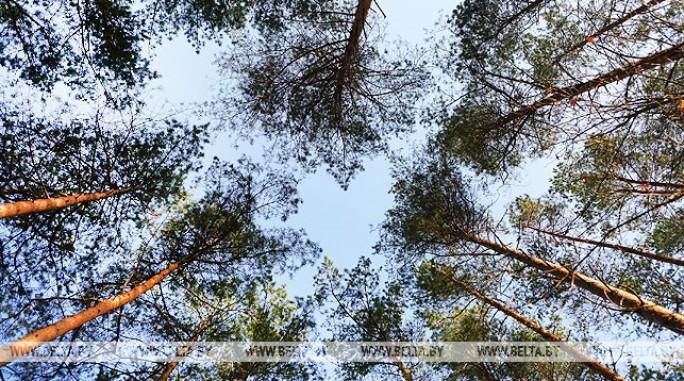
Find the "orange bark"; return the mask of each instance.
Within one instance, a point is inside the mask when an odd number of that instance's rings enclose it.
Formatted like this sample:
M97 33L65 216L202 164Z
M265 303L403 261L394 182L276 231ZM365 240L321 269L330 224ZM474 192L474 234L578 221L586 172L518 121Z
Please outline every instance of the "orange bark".
M625 312L632 312L655 324L668 329L678 334L684 334L684 315L672 311L651 301L642 298L632 292L610 286L599 280L590 277L580 272L576 272L557 264L526 253L520 250L507 247L498 243L469 234L463 232L462 237L469 241L490 249L496 252L509 257L556 278L561 282L569 283L585 290L624 309Z
M538 228L527 226L529 228L538 232L560 238L576 242L584 243L607 248L648 258L658 261L672 264L680 266L684 266L684 260L666 256L656 254L648 251L610 243L571 236Z
M638 61L624 65L607 73L598 76L591 80L556 90L553 94L539 100L507 114L498 121L497 125L507 124L517 119L533 114L539 109L543 107L552 105L560 101L573 98L590 90L604 87L608 84L616 82L636 74L658 67L662 66L674 61L684 58L684 42L680 42L674 46L660 51Z
M397 365L401 372L402 376L403 377L405 381L413 381L413 378L410 369L408 369L404 363L398 359L397 360Z
M596 38L600 36L640 14L646 13L648 11L654 6L666 0L650 0L649 2L642 5L612 22L597 30L591 35L572 46L558 56L554 58L553 63L556 64L564 57L570 53L583 47L587 44L595 41Z
M213 315L204 319L200 324L197 330L193 336L188 340L188 345L185 346L179 351L178 356L179 357L185 356L190 350L190 344L195 343L199 338L199 337L209 326L210 321ZM168 364L163 373L157 381L166 381L178 365L180 361L173 361Z
M621 381L625 381L625 379L614 371L589 356L581 351L564 342L562 338L550 331L544 328L536 322L498 301L481 293L469 285L457 279L451 275L451 280L461 288L477 298L516 320L540 335L548 341L560 343L565 352L582 361L588 367L597 373L602 375L606 380Z
M55 198L39 199L26 201L22 201L0 204L0 218L6 218L33 213L46 212L65 208L76 204L99 200L121 194L130 192L139 189L139 187L131 187L129 188L117 189L86 194L77 194Z
M194 259L197 253L173 264L127 292L118 295L109 299L99 302L94 306L84 310L76 314L63 319L49 326L36 330L13 342L0 347L0 367L7 365L17 358L25 355L42 344L53 340L101 316L111 312L134 300L139 296L146 292L159 283L175 270L185 263Z

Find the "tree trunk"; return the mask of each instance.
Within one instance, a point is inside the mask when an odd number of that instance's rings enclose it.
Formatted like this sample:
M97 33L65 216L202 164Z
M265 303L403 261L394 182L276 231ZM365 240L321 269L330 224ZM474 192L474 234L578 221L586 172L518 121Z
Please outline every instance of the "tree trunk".
M340 69L337 75L336 85L333 97L334 103L337 107L341 106L343 88L348 78L353 61L358 51L361 35L364 29L366 22L373 0L359 0L344 54L341 59Z
M500 302L481 293L469 285L459 280L450 274L451 280L461 288L477 298L516 320L541 336L548 341L560 343L566 352L570 354L577 359L581 359L590 369L603 376L606 380L625 381L625 379L614 371L589 356L581 351L564 342L562 338L539 325L539 324Z
M672 183L668 182L652 181L641 181L627 178L618 176L619 177L615 177L615 180L639 186L642 186L646 184L653 187L662 187L678 189L684 189L684 184Z
M184 346L178 353L178 357L185 356L190 350L190 344L195 343L198 339L201 334L208 328L212 315L202 320L197 330L193 336L187 341L188 345ZM166 367L162 375L159 377L158 381L167 381L169 377L174 370L178 365L180 361L171 361Z
M413 381L412 375L410 369L408 369L404 363L398 358L397 357L396 362L396 363L401 372L402 376L403 377L405 381Z
M495 125L505 125L517 119L533 114L539 109L543 107L552 105L559 101L573 98L590 90L600 88L628 77L654 68L662 66L674 61L684 58L684 42L680 42L674 46L660 51L638 61L630 63L587 81L563 88L559 89L555 89L553 94L521 108L506 115L499 120Z
M661 255L656 254L648 251L610 243L577 237L567 235L538 228L527 226L530 229L541 233L560 238L576 242L594 245L640 256L662 262L680 266L684 266L684 260Z
M681 335L684 334L684 315L672 311L651 301L646 300L631 292L610 286L599 280L590 277L582 273L572 271L562 266L528 254L520 250L511 248L464 232L461 236L467 240L509 257L552 276L563 282L575 285L591 293L624 309L625 312L632 312L647 320Z
M80 327L86 323L115 310L132 301L158 284L174 271L184 264L193 260L198 256L199 252L198 252L170 265L165 269L151 277L143 283L138 285L129 291L118 295L109 299L99 302L94 306L86 309L74 315L65 318L49 326L37 330L28 334L22 338L0 347L0 367L4 366L12 362L13 358L17 358L25 355L42 344L53 340L64 335L73 330Z
M99 200L113 196L130 192L138 189L141 187L128 187L130 188L116 189L107 191L84 194L77 194L55 198L39 199L26 201L22 201L0 204L0 219L33 213L37 213L51 211L65 208L76 204Z

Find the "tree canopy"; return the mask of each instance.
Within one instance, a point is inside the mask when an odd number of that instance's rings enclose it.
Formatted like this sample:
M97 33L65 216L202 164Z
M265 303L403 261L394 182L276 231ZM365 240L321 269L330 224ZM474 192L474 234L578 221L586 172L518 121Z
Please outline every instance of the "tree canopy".
M684 378L684 360L674 357L658 363L610 358L574 343L633 342L682 343L684 333L684 65L684 3L679 0L461 0L437 23L428 40L415 44L385 39L384 27L397 21L381 0L269 0L265 1L159 0L2 0L0 8L0 246L0 379L195 380L365 379L434 380L678 380ZM206 343L292 343L313 341L394 343L507 342L558 344L578 362L425 362L399 354L380 362L331 363L232 361L185 362ZM336 257L292 221L304 201L299 186L322 167L345 191L373 159L379 159L392 179L391 206L373 228L379 240L367 253L352 252ZM160 50L181 45L215 54L216 90L204 105L159 107L153 87L160 83L154 68ZM182 344L162 362L63 361L22 364L21 359L50 342L124 343L133 341ZM247 147L256 141L265 145L261 158ZM343 228L331 233L353 241ZM361 212L370 201L353 200Z

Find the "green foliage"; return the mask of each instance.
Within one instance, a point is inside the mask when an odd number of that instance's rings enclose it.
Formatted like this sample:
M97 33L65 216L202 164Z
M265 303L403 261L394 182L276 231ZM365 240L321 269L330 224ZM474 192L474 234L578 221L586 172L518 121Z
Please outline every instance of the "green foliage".
M486 220L486 213L473 201L472 189L466 177L462 176L458 168L458 162L441 152L436 145L430 145L427 149L428 153L416 157L408 163L400 163L395 170L397 179L392 189L396 205L386 213L386 219L383 225L383 238L377 249L384 247L391 251L393 247L412 256L420 256L431 247L452 245L460 240L464 235L477 231L483 226Z
M415 104L420 94L420 87L427 79L427 73L408 57L389 58L378 50L374 36L374 22L370 19L363 23L363 32L355 43L350 35L355 16L356 1L323 2L310 2L311 6L291 9L286 17L292 20L279 33L268 33L256 39L247 39L236 53L223 57L221 64L226 71L237 76L239 97L234 97L235 89L227 89L223 106L229 109L228 115L242 115L242 122L249 131L256 126L277 148L283 160L293 159L306 168L313 169L320 163L325 164L330 172L345 188L353 175L362 169L362 159L386 152L388 138L408 132L414 121Z
M499 128L494 122L502 115L500 111L494 106L472 103L466 100L454 109L447 120L442 122L443 127L438 136L440 143L466 164L471 166L476 171L489 174L496 174L502 168L520 164L522 157L518 151L520 143L516 135L507 130Z
M483 286L475 286L478 276L451 265L437 263L433 261L424 261L416 271L417 287L425 292L421 304L426 326L435 341L450 342L505 342L546 341L543 337L512 320L492 306L477 299L468 291L460 286L458 282L476 287L494 288L485 281L477 282ZM434 367L442 370L447 369L448 379L461 380L484 379L528 379L553 380L585 380L602 379L591 374L583 364L573 363L458 363L456 364L435 364ZM553 323L555 333L563 337L563 329L555 327L558 322Z
M678 208L673 215L658 221L647 241L647 246L654 248L656 253L667 255L680 255L684 250L684 210Z
M273 173L244 159L232 165L216 161L208 170L204 182L205 196L197 201L183 202L159 216L159 226L150 222L142 224L149 232L141 237L139 250L132 249L127 253L105 252L117 259L103 261L86 249L87 261L81 263L67 262L68 269L77 276L93 272L93 279L82 279L66 288L36 290L25 298L2 301L22 312L1 323L10 325L25 317L9 339L43 325L57 316L68 315L83 309L92 299L115 296L130 285L140 284L173 262L184 263L161 285L123 307L124 314L103 316L69 338L87 341L109 341L118 339L122 328L129 334L161 341L187 341L203 317L212 316L210 325L203 337L218 341L225 340L304 340L312 327L311 308L304 301L297 303L287 300L284 289L274 286L272 274L295 270L316 259L319 249L300 231L284 228L263 229L256 223L270 217L285 218L296 211L298 203L294 179L285 174ZM191 368L184 371L210 379L230 379L241 372L263 379L275 379L282 376L294 379L307 379L312 371L306 364L242 364L238 373L231 367L204 369ZM46 268L32 268L22 281L35 284L45 273L49 278L55 275L48 264ZM90 367L76 365L70 371L83 375L94 370ZM32 372L50 375L53 365L43 364ZM141 365L133 370L143 374L154 370ZM13 272L5 281L9 284L18 280ZM39 291L44 298L35 301ZM119 377L127 374L124 366Z
M133 5L130 1L108 0L67 1L63 0L8 0L0 4L0 65L26 82L50 93L58 83L64 83L80 96L93 97L103 94L111 103L120 107L136 102L135 88L158 75L149 69L149 59L144 52L145 46L152 46L181 32L199 50L209 38L220 43L230 31L243 28L250 22L265 34L284 28L283 18L288 10L304 10L309 6L300 0L238 1L217 2L206 0L174 1L146 0Z
M325 259L315 280L315 299L323 306L322 311L325 315L328 323L324 326L332 334L331 341L374 342L411 341L420 341L423 332L410 321L410 301L406 292L399 281L383 282L379 275L382 269L374 268L369 258L361 257L357 265L351 269L340 272L328 258ZM401 374L399 367L413 368L415 366L398 361L394 364L352 363L340 365L345 379L358 379L385 370L397 375Z
M436 341L541 340L473 298L466 284L513 306L567 337L601 337L618 329L621 339L656 335L657 327L639 325L628 319L639 309L612 311L578 293L575 276L563 279L529 266L522 253L549 261L678 312L683 304L680 267L635 256L620 245L677 258L684 247L681 200L684 196L683 142L684 80L680 52L661 53L684 40L682 2L665 2L627 17L644 1L464 0L446 22L451 36L432 47L437 53L430 65L405 52L392 56L379 43L375 13L366 21L356 17L357 1L254 0L145 0L135 3L113 0L6 0L0 4L0 68L8 79L0 119L0 203L135 187L130 193L94 203L3 221L0 230L0 329L8 341L132 287L174 262L183 264L159 286L110 315L91 322L62 340L188 340L206 320L197 340L299 341L311 338L315 311L325 316L331 339L358 341L412 341L431 335ZM365 257L350 270L340 271L327 259L320 268L313 298L292 301L273 279L274 273L291 273L313 262L321 251L301 230L262 226L265 219L288 221L300 205L296 178L241 159L231 165L215 160L195 185L206 192L199 199L189 196L187 178L197 173L208 126L188 126L178 120L106 123L106 109L91 119L76 117L73 108L41 118L31 110L49 104L28 102L18 109L10 98L29 88L29 97L53 97L65 83L68 95L91 101L104 95L107 106L136 116L144 83L153 78L146 49L180 33L196 48L233 37L234 50L223 55L219 64L238 89L225 89L218 114L230 116L230 127L254 140L261 133L272 143L270 152L284 164L294 161L312 171L322 164L346 187L368 157L389 152L389 139L411 132L419 99L435 101L424 113L424 123L439 128L410 160L396 159L393 209L388 210L376 250L388 256L401 279L384 280L382 270ZM549 153L559 158L549 194L538 198L519 196L497 224L477 198L497 174L505 181L510 170ZM487 364L434 364L434 370L450 379L595 379L581 364ZM291 363L180 365L176 379L321 379L312 365ZM135 364L108 369L102 364L46 364L11 368L17 378L146 379L161 375L161 366ZM349 379L385 377L421 367L399 361L388 364L343 364L341 375ZM677 380L683 369L676 363L656 367L630 367L633 380ZM427 88L432 73L455 85ZM240 39L232 31L247 29Z
M115 208L106 214L95 205L80 205L82 217L88 216L104 225L128 218L139 219L147 208L173 200L181 193L184 180L188 173L199 168L202 147L206 142L206 126L187 126L176 120L148 123L139 125L133 122L128 126L113 127L97 118L66 122L54 121L14 112L3 113L0 128L0 200L7 202L98 192L117 189L136 188L131 193L115 197L128 202L103 202L98 204L110 204ZM43 220L55 220L55 214L61 215L62 223L67 223L70 210L43 215L28 215L11 221L27 229Z
M148 61L141 52L142 43L147 39L141 29L144 20L131 9L129 3L112 0L91 0L72 2L57 0L42 1L26 0L7 0L0 7L0 66L19 73L23 80L43 90L51 91L57 83L65 83L80 93L93 93L96 83L105 84L105 95L118 104L131 101L126 94L126 90L156 75L148 69Z

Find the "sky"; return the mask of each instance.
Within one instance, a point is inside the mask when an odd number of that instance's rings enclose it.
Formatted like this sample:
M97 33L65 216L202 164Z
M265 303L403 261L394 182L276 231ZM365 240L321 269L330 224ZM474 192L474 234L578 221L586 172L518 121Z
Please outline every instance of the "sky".
M316 173L305 176L299 186L300 195L304 201L298 213L288 221L288 226L305 229L310 238L319 244L323 250L323 255L330 257L338 268L350 268L356 264L360 256L372 256L372 247L378 240L377 226L384 220L384 213L392 206L390 165L384 157L368 159L364 164L365 170L355 177L346 191L322 168ZM193 105L211 100L216 93L220 77L214 62L217 54L230 48L228 44L222 47L209 43L198 53L180 36L158 48L153 63L153 68L161 75L161 79L152 83L150 101L152 106L168 109L186 108L193 110ZM378 17L385 28L385 38L390 50L393 42L400 40L410 44L421 44L434 37L436 22L450 13L458 1L436 0L425 2L402 0L379 3L386 18L378 10L378 3L374 3L372 17ZM207 157L215 155L225 160L235 160L243 154L254 157L259 155L260 147L243 144L237 149L233 146L234 141L220 137L208 150ZM304 296L313 293L313 277L316 273L316 265L297 272L293 279L282 278L280 282L285 283L291 296ZM511 200L518 194L529 192L539 194L547 182L524 178L502 194L502 200ZM541 162L529 173L544 174L541 178L547 177L550 172L550 162ZM502 203L494 209L497 215L503 212L504 207ZM385 258L375 257L373 262L381 265Z
M354 266L361 255L372 255L372 247L378 240L377 231L372 231L370 227L379 225L384 220L384 213L392 206L392 198L389 192L392 182L389 163L383 158L379 157L365 161L365 169L351 183L346 191L322 168L314 174L306 175L298 188L303 201L298 214L288 220L288 226L305 229L309 237L322 247L324 256L330 257L338 268L347 268ZM215 58L223 49L229 49L228 44L221 47L211 43L204 47L198 55L182 36L164 44L156 50L152 66L162 77L152 83L149 100L151 108L175 109L186 107L192 111L194 104L209 101L216 92L220 77L214 64ZM440 0L421 2L403 0L379 3L387 17L379 22L385 25L386 42L392 42L400 39L412 44L419 44L431 36L428 30L432 30L440 15L450 12L456 3L452 1ZM235 160L244 153L251 156L258 155L259 148L245 144L235 150L231 140L222 141L220 136L218 141L208 149L207 156L211 157L215 155L225 160ZM304 296L313 292L313 277L316 272L315 267L298 271L292 280L282 278L291 296ZM375 3L371 17L383 18ZM374 261L381 262L383 258L375 258Z

